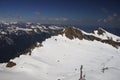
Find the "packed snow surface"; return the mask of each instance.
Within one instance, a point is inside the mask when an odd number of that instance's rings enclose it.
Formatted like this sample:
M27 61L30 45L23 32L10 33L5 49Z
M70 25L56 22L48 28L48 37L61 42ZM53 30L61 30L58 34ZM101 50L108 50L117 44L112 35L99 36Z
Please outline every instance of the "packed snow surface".
M87 75L85 76L86 80L120 80L120 48L117 49L108 44L103 43L96 41L92 41L75 39L71 40L67 38L63 35L57 35L59 36L54 36L48 39L42 43L43 45L43 47L37 47L34 49L33 50L31 55L22 55L18 58L16 58L12 60L11 61L15 62L17 65L11 68L6 68L6 63L2 64L0 64L0 80L79 80L80 70L79 70L81 65L83 65L83 74ZM103 68L108 68L106 69L103 72Z

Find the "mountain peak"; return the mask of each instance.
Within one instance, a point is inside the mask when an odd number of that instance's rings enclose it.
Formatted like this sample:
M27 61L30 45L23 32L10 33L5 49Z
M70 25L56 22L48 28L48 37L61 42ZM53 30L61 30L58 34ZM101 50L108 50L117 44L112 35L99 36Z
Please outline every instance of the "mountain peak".
M100 26L97 30L97 34L100 35L102 35L107 32L102 28Z
M92 41L96 40L97 41L111 45L116 48L118 48L120 46L120 42L116 41L117 38L119 38L119 37L115 38L117 37L115 36L112 34L108 32L101 28L98 28L95 32L94 30L95 33L94 34L86 33L83 31L79 29L72 27L68 27L64 28L64 30L62 32L62 36L64 34L67 38L72 39L78 38L79 40L83 40L83 39L87 40Z
M65 28L62 32L63 35L64 33L66 37L70 39L79 38L81 41L83 38L83 33L79 30L73 27L69 27Z
M99 29L95 30L93 35L97 37L102 39L103 40L112 40L116 42L120 42L120 37L113 34L107 31L102 28L97 28Z

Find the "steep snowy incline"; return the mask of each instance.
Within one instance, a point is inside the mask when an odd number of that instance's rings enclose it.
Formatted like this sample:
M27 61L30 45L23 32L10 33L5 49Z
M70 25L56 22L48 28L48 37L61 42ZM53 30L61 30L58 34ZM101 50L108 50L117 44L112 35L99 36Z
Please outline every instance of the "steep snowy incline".
M114 41L120 42L120 37L116 36L117 35L112 34L109 32L108 32L105 30L101 28L98 28L98 29L94 31L94 35L97 37L101 38L102 39L112 39Z
M120 63L119 65L120 59L120 48L117 49L108 44L102 43L98 41L94 40L95 41L90 41L83 39L84 40L74 39L69 39L64 35L57 35L59 36L54 36L48 39L47 39L42 43L43 47L37 47L32 51L31 55L22 55L18 58L13 59L15 60L10 60L16 63L16 66L15 66L11 68L6 68L6 63L2 64L0 64L0 80L28 80L26 79L33 80L77 80L79 79L80 71L79 69L82 64L83 66L83 74L87 75L85 76L86 80L119 80L120 78Z

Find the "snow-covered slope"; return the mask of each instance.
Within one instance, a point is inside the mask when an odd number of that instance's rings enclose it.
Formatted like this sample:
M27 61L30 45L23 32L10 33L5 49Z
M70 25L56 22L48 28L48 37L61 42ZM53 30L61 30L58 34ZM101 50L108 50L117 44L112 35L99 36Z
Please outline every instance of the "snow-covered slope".
M36 47L31 53L31 55L22 55L18 58L11 60L12 61L16 63L16 66L10 68L6 68L6 63L2 64L0 64L0 80L77 80L79 79L80 71L79 69L82 64L83 66L83 74L87 75L85 76L86 80L119 80L120 78L120 63L119 65L120 59L120 48L117 49L108 44L97 41L96 40L92 41L84 39L81 40L76 38L72 39L72 40L68 38L63 34L63 35L54 36L50 38L45 40L42 44L44 46L40 47ZM104 71L102 70L105 69Z
M120 37L116 36L117 35L112 34L101 28L98 28L98 30L95 30L94 33L95 36L100 38L103 39L112 39L114 41L120 42Z

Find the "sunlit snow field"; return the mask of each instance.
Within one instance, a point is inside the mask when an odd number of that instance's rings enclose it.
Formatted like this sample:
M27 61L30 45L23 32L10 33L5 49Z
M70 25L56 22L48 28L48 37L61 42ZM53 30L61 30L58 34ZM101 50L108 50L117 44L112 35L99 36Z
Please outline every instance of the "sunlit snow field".
M37 47L33 50L31 55L22 55L18 58L16 58L12 60L11 61L15 62L17 65L11 68L6 68L6 63L2 64L0 64L0 80L59 80L57 79L64 80L77 80L79 79L80 71L79 69L82 64L83 66L83 74L87 75L85 76L86 80L119 80L120 78L120 63L119 65L120 59L120 48L118 49L115 48L108 44L103 43L96 41L92 41L75 39L71 40L61 35L57 35L59 36L54 36L48 39L47 39L42 43L43 47ZM102 71L103 68L105 68L107 67L108 69L104 71L104 74Z

